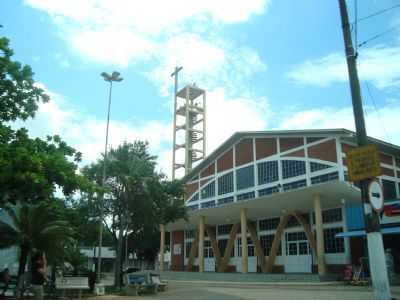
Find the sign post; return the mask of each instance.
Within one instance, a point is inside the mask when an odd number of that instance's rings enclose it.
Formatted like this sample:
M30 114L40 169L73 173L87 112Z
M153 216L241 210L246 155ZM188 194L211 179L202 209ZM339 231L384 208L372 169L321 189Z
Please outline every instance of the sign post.
M382 171L380 165L380 160L378 150L376 145L369 144L369 145L364 146L356 148L347 154L347 158L349 175L349 179L352 181L358 181L370 178L373 178L382 175Z
M372 180L374 181L371 181L368 187L368 195L369 201L373 209L378 213L382 211L384 204L383 192L382 187L378 181L376 180Z

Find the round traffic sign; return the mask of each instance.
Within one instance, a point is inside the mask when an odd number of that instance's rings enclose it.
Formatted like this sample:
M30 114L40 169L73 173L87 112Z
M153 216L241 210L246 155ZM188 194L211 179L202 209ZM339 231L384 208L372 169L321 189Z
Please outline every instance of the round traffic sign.
M374 210L380 212L383 208L384 200L382 187L378 181L374 180L369 184L368 189L369 202Z

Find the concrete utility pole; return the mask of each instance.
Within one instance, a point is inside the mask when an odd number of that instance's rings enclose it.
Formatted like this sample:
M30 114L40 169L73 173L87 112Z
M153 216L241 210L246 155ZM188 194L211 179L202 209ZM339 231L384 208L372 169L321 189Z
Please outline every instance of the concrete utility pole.
M174 71L171 75L171 77L174 77L175 84L174 85L174 109L173 138L173 152L172 171L172 180L176 179L175 178L175 163L176 159L175 155L176 135L176 117L177 103L178 83L178 73L184 68L176 66Z
M370 272L372 280L374 296L374 300L390 300L391 298L384 250L382 236L380 229L379 216L375 211L371 209L368 198L368 187L369 179L360 181L361 191L361 199L364 206L365 224L367 235L368 252ZM345 0L338 0L339 4L344 40L345 51L347 62L350 84L353 108L356 128L357 142L359 146L366 146L368 142L365 126L361 96L360 91L360 87L356 64L356 54L353 48L346 4Z

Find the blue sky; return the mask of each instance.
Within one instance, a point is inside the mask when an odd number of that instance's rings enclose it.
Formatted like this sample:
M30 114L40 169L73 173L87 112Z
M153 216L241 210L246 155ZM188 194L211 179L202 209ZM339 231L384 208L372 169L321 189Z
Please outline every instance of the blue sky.
M172 0L168 1L98 0L3 0L0 4L1 35L9 37L17 59L32 66L35 73L35 80L47 90L51 97L50 103L41 106L36 118L23 125L29 128L33 135L60 134L69 143L83 153L84 163L95 160L103 150L108 86L99 75L103 71L119 70L125 81L114 85L110 133L111 145L115 146L125 140L145 139L149 141L152 152L158 155L161 169L170 175L172 128L172 80L169 76L176 64L184 66L180 79L181 85L193 82L207 91L208 111L207 153L209 153L236 131L276 129L331 128L342 127L353 129L351 102L345 62L338 5L336 0L216 0ZM358 23L358 43L389 29L395 29L359 48L359 71L369 135L400 145L400 95L400 7ZM400 0L358 0L358 18L400 4ZM347 0L350 18L354 22L354 0Z

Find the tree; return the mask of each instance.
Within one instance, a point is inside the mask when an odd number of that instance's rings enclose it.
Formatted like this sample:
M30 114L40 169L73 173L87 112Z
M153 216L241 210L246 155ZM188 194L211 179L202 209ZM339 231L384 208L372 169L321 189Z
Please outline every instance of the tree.
M120 276L122 265L122 246L128 232L130 239L137 240L147 238L146 243L141 243L142 248L137 250L141 253L154 241L154 237L158 229L160 219L171 220L183 214L183 200L178 204L178 197L171 197L171 193L177 185L167 183L162 175L156 172L156 157L149 154L148 142L136 141L132 143L124 143L115 149L111 149L108 156L106 186L103 203L104 211L104 224L113 235L117 254L115 279L116 285L120 286ZM92 180L100 183L104 159L84 168L83 173ZM157 249L158 239L157 236L154 249ZM170 205L175 205L173 209Z
M9 40L4 37L0 39L0 208L9 201L15 203L16 199L33 203L52 197L55 190L60 187L65 194L69 195L86 184L83 177L76 174L78 164L82 155L66 144L59 136L49 137L45 140L30 138L26 129L14 130L4 124L5 122L14 121L18 119L24 120L34 116L40 101L48 101L49 97L45 94L43 89L39 88L33 79L33 73L30 67L12 59L13 52L9 45Z
M18 117L24 120L29 117L33 117L38 107L38 101L48 101L48 97L44 92L44 90L35 85L33 78L33 73L30 66L21 64L19 61L12 61L13 51L9 46L9 40L3 36L0 40L0 122L15 121Z
M13 202L17 199L23 202L36 203L39 201L48 199L52 197L57 188L61 189L65 195L70 195L78 189L90 188L89 182L82 176L77 174L77 163L81 160L81 155L72 148L67 145L59 136L48 137L46 141L37 138L33 139L29 137L26 129L22 129L14 131L8 127L2 126L0 132L0 207L9 201Z
M16 205L8 204L4 209L4 215L0 222L0 248L7 248L13 246L19 247L20 252L18 276L20 277L24 272L29 254L36 250L45 251L50 263L56 260L59 256L63 254L64 243L73 237L74 232L70 227L68 223L60 218L60 212L56 205L49 201L43 201L37 204L30 204L18 202Z

